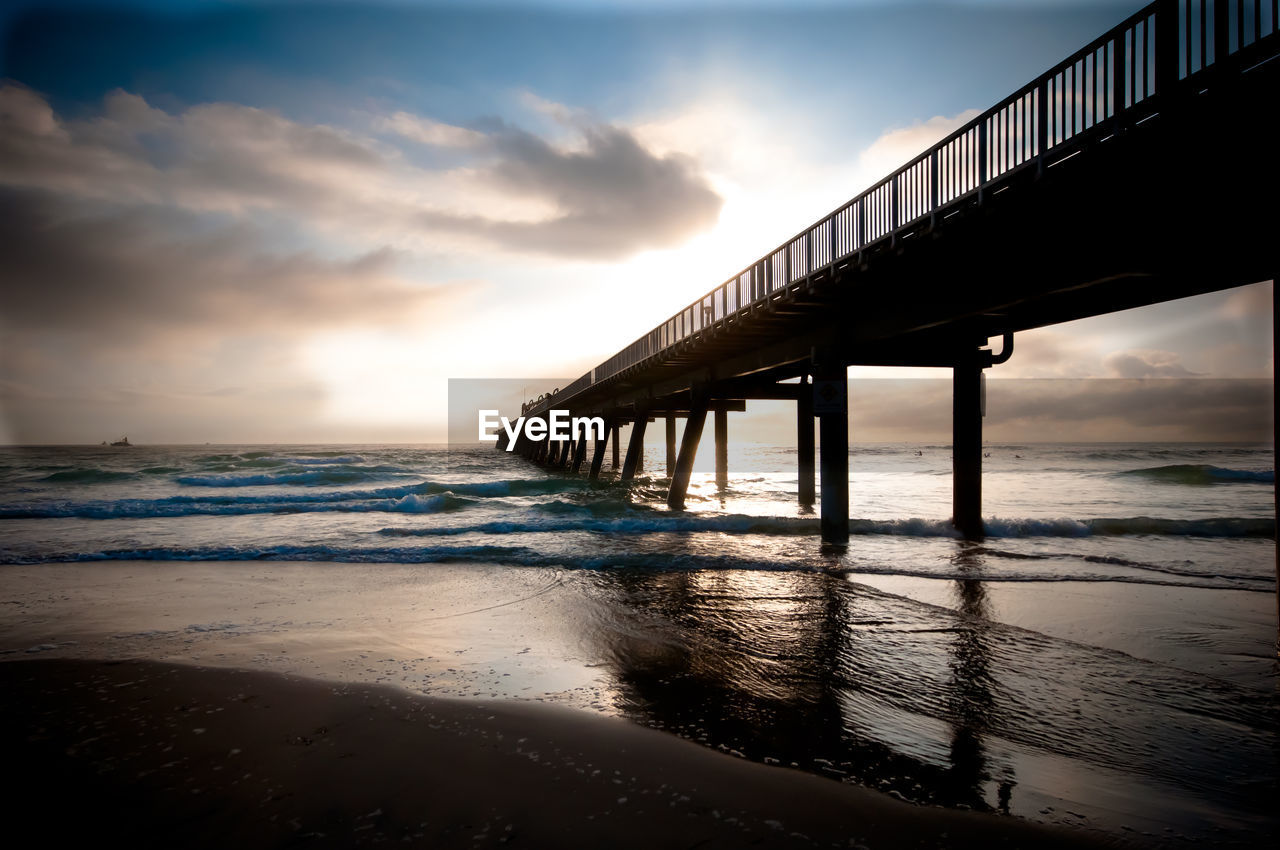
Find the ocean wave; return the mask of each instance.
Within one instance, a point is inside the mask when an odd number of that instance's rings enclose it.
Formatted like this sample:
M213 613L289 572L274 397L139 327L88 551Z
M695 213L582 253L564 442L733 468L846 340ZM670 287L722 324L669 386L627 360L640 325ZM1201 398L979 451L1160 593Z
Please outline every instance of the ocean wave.
M121 548L86 552L50 552L5 559L9 563L21 564L112 561L229 562L261 561L411 564L458 563L480 563L516 567L594 571L625 570L670 572L783 571L812 571L844 576L856 581L858 575L886 575L950 580L1016 582L1113 582L1129 584L1273 592L1272 578L1216 575L1167 569L1134 570L1123 572L1089 569L1089 562L1079 560L1068 567L1054 562L1040 568L1034 560L1019 568L990 563L978 570L971 564L962 567L942 561L898 562L877 561L853 564L821 558L773 560L732 554L711 554L680 552L552 552L519 545L402 546L349 548L320 545L284 545L250 546Z
M185 496L150 500L133 499L77 503L47 503L28 505L0 505L0 519L45 519L68 518L95 519L136 519L210 515L215 516L237 516L257 514L336 512L362 513L379 512L428 514L460 510L476 504L476 500L448 492L426 493L400 491L388 493L335 493L326 498L314 493L312 497L292 498L282 496L203 498Z
M575 518L492 521L461 526L442 526L417 528L391 527L380 529L379 534L395 537L428 537L451 536L470 533L493 534L568 532L582 531L615 535L717 531L733 534L757 534L780 535L818 533L818 520L809 518L767 517L736 515L703 517L694 515L673 514L657 511L646 511L641 516L606 518L587 516Z
M397 476L412 474L412 470L394 466L376 466L372 467L341 467L330 469L309 469L305 471L282 471L277 473L241 475L231 474L181 476L175 479L177 483L187 486L222 488L268 486L318 486L352 484L382 480Z
M359 463L366 462L364 457L357 455L338 455L334 456L323 454L315 456L297 457L290 456L277 459L283 462L301 465L332 465Z
M1175 464L1169 465L1129 470L1117 474L1128 476L1135 476L1165 483L1199 486L1233 483L1259 483L1274 484L1274 470L1245 470L1225 468L1203 464Z
M40 479L41 482L56 483L82 483L86 484L115 482L129 480L135 477L135 473L123 471L105 470L94 468L82 468L65 470L53 473Z
M628 534L711 532L778 536L818 534L821 520L807 517L776 517L741 515L695 515L632 507L629 516L600 516L618 510L615 504L575 506L561 503L556 517L489 521L469 525L410 528L390 527L378 530L385 536L424 537L453 536L470 533L493 534L565 532L580 531L615 535ZM1134 517L1086 519L1028 519L990 518L983 523L987 537L997 538L1118 536L1143 535L1236 538L1274 538L1275 528L1273 520L1256 518L1212 518L1188 520ZM959 533L949 520L910 518L884 520L850 519L850 535L872 535L959 538Z

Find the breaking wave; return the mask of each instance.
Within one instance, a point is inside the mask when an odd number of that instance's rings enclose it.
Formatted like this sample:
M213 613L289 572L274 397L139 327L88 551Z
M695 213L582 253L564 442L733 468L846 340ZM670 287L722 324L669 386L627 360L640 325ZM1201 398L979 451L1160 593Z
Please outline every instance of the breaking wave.
M1170 465L1129 470L1118 474L1140 477L1165 483L1200 486L1235 483L1257 483L1274 484L1274 470L1247 470L1233 469L1201 464L1175 464Z
M991 557L982 569L945 562L898 562L878 561L847 563L811 558L785 561L734 553L660 552L627 551L590 553L579 550L555 552L523 545L450 545L343 547L318 544L280 546L125 547L91 551L49 552L15 558L10 563L26 564L60 562L153 561L232 562L259 561L411 564L480 563L513 567L543 567L589 571L622 570L687 571L774 571L811 570L843 575L889 575L954 580L981 579L1008 582L1102 581L1134 584L1273 592L1274 583L1270 576L1222 575L1130 561L1121 564L1129 569L1115 570L1111 559L1090 559L1066 554L1027 558L984 548L974 551ZM1008 565L1002 555L1012 555Z

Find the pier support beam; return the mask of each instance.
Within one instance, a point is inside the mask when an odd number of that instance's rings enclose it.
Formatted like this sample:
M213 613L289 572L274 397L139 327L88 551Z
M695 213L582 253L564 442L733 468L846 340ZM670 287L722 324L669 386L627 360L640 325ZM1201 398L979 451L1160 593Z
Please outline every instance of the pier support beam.
M812 388L806 375L801 378L800 391L797 397L797 450L798 496L799 504L812 507L816 499L815 484L815 448L813 404Z
M665 425L666 473L668 478L673 477L676 463L676 416L669 414L665 418Z
M685 426L675 470L670 485L668 495L668 506L674 510L683 509L696 453L705 423L708 405L706 400L697 400L691 407Z
M610 424L611 435L610 437L612 444L612 468L617 471L620 467L620 425L616 421Z
M715 476L717 488L722 491L727 488L728 466L728 459L727 411L717 408L714 412L715 458Z
M643 442L647 424L647 418L642 412L633 423L625 461L622 469L621 480L626 481L632 480L640 467L643 450Z
M613 421L607 421L605 424L604 435L603 439L595 441L593 457L589 477L592 481L599 478L604 457L610 434L617 436Z
M982 361L976 349L967 353L953 367L953 523L967 540L981 540L984 536L981 514L982 494Z
M587 442L587 437L585 433L577 439L571 470L572 474L578 474L585 458Z
M847 371L842 361L815 361L813 407L819 419L821 507L820 527L823 542L840 545L847 543L849 534L849 492Z

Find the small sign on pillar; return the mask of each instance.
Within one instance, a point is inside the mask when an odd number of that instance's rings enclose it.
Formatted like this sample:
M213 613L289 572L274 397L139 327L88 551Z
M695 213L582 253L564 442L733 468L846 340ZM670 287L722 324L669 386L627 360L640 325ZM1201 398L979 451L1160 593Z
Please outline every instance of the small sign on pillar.
M819 380L815 379L813 383L813 414L818 415L837 413L843 413L846 409L846 403L847 383L842 380Z

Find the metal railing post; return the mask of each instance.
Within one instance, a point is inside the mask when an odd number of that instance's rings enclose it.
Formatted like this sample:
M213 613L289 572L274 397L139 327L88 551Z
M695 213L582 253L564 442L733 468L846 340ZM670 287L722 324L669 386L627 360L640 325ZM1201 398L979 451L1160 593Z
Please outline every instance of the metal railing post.
M1119 124L1119 117L1124 108L1125 78L1125 48L1123 34L1117 36L1108 44L1113 56L1112 69L1113 76L1111 89L1113 102L1112 118Z
M1046 77L1037 88L1037 151L1038 155L1037 174L1043 175L1045 168L1045 161L1048 151L1051 146L1049 139L1048 121L1049 109L1049 99L1048 95L1050 78Z
M940 149L936 147L930 154L930 169L929 173L930 185L929 199L930 213L930 228L934 227L936 223L936 217L939 204L940 193L939 188L939 163Z
M1178 80L1179 60L1180 53L1178 0L1160 0L1155 13L1155 94L1166 95L1171 93Z
M836 223L839 214L838 213L829 218L829 242L830 246L829 263L833 270L837 259L838 252L837 227Z
M980 121L978 128L978 203L982 203L984 199L984 186L987 181L988 167L988 134L987 130L989 119L985 118Z
M865 201L868 194L865 193L857 199L858 235L858 249L860 252L865 249L867 238L867 231L865 209Z
M891 234L896 237L896 230L898 229L900 216L898 208L899 194L898 186L899 180L899 175L894 175L889 179L890 193L889 228ZM891 245L893 241L891 238Z
M1229 5L1228 0L1215 0L1213 12L1214 37L1213 44L1213 63L1216 67L1229 55Z

